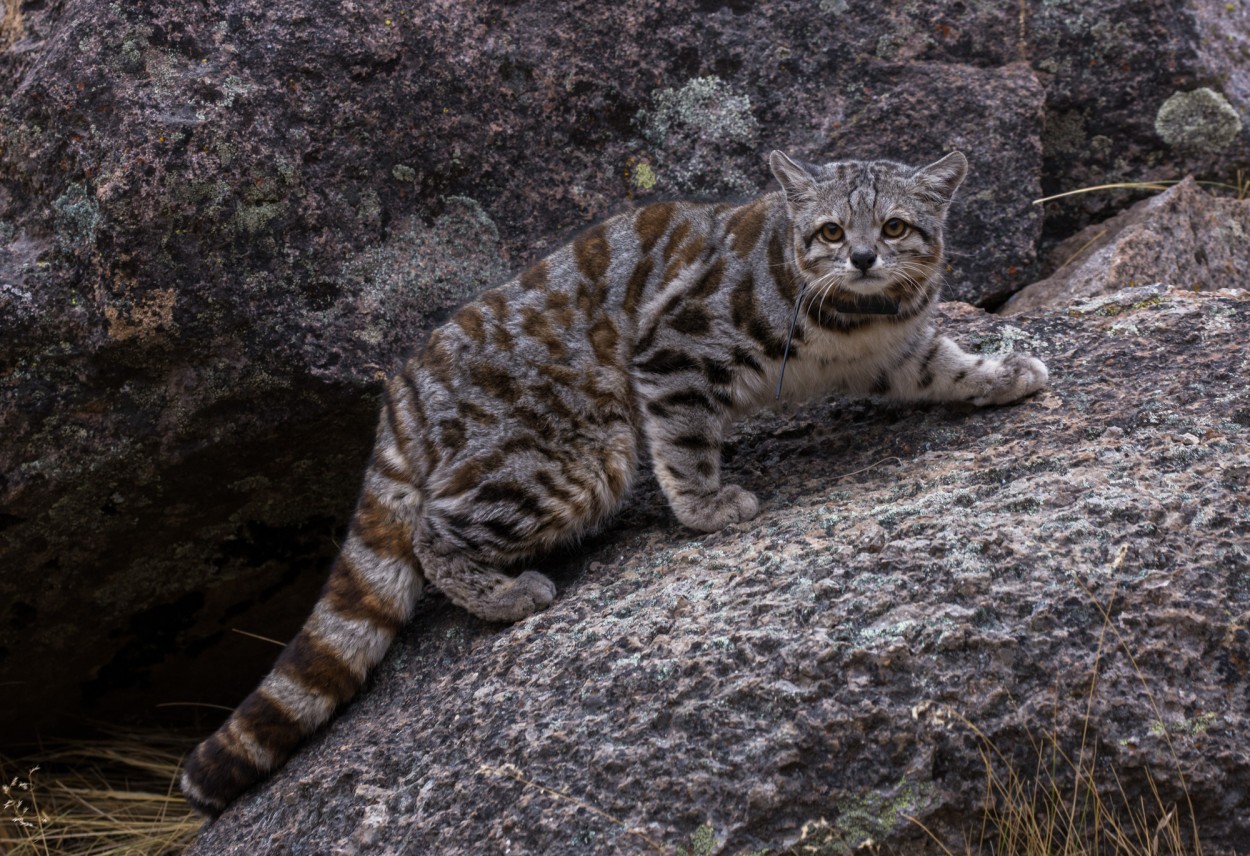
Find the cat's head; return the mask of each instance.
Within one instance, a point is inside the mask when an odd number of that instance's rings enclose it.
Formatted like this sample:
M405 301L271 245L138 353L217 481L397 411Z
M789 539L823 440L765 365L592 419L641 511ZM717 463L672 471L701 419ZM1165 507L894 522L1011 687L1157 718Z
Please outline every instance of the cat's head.
M925 167L917 168L886 161L847 161L815 165L798 162L776 150L770 156L771 170L783 188L792 225L795 260L810 286L820 291L840 292L848 297L887 294L898 299L920 291L940 268L942 255L942 227L951 198L967 172L967 159L956 151Z

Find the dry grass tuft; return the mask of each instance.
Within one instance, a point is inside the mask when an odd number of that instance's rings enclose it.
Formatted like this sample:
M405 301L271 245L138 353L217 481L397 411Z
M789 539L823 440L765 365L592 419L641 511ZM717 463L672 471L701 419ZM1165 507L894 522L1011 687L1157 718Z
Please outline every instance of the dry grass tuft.
M1134 800L1127 794L1116 770L1100 761L1096 749L1083 745L1074 756L1064 751L1055 733L1030 742L1035 764L1032 770L1016 767L987 735L966 719L956 717L977 736L985 777L982 823L978 833L965 836L964 856L987 854L1013 856L1202 856L1201 845L1188 808L1166 803L1147 770L1150 797ZM955 856L936 835L912 818L948 856Z
M1054 200L1082 194L1107 190L1126 190L1163 191L1180 182L1180 180L1162 180L1158 181L1130 182L1119 182L1079 188L1033 200L1033 204L1041 205ZM1195 183L1201 186L1229 191L1239 200L1250 198L1250 178L1243 169L1238 169L1234 183L1200 180Z
M116 735L102 740L70 744L23 759L0 758L4 800L0 816L0 855L15 856L130 854L161 856L183 852L204 822L183 799L176 782L182 758L192 744L184 737L164 734Z
M938 719L961 723L976 736L985 776L984 810L979 836L966 836L965 855L992 853L1007 856L1203 856L1194 809L1182 772L1179 758L1167 728L1161 731L1182 788L1183 805L1168 802L1160 793L1149 770L1145 771L1149 796L1130 797L1116 768L1098 757L1097 742L1090 735L1101 666L1110 635L1132 665L1157 722L1165 721L1145 676L1111 616L1112 592L1108 604L1102 604L1078 577L1076 581L1103 618L1078 746L1074 754L1063 750L1058 732L1029 738L1033 770L1019 768L980 728L953 709L935 706L924 712ZM948 856L955 856L930 829L911 817ZM1117 573L1124 564L1128 547L1121 546L1111 569Z
M22 0L5 0L5 4L3 17L0 21L0 50L7 48L18 41L24 33L23 18L21 7Z

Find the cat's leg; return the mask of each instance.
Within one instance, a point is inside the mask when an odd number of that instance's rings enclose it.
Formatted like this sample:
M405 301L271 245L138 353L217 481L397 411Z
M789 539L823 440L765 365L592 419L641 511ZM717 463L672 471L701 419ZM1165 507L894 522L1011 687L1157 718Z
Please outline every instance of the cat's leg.
M1023 354L1011 353L998 356L967 354L947 337L938 334L930 327L923 330L892 363L881 369L873 384L873 392L904 400L953 401L967 402L978 406L1007 404L1025 397L1045 387L1048 380L1048 369L1039 359Z
M752 519L758 513L758 501L754 495L739 486L722 484L720 472L723 436L727 421L706 394L696 389L690 389L648 402L646 428L653 468L674 513L683 524L699 531L713 532L733 523Z
M526 559L574 539L605 520L624 498L637 466L638 438L629 422L610 421L605 425L582 424L580 436L563 443L551 437L542 439L515 430L490 456L465 462L447 478L436 479L435 494L423 509L416 549L426 579L456 604L484 620L514 622L550 605L557 591L553 581L537 571L527 570L515 577L505 572Z

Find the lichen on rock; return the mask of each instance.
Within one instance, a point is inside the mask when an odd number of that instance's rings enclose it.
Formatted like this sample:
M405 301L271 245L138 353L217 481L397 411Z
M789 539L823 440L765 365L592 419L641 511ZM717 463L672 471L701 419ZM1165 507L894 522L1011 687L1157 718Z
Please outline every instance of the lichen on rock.
M1181 149L1203 152L1219 152L1228 148L1242 130L1243 124L1238 112L1223 95L1207 87L1202 87L1191 91L1173 93L1159 108L1155 120L1156 133L1169 145Z
M751 143L758 132L758 124L751 111L750 97L733 91L726 82L715 76L693 78L678 89L668 88L660 90L653 95L652 107L639 113L637 119L646 138L656 144L664 143L670 132L693 134L709 137L715 140L742 143Z
M681 193L745 193L754 189L751 180L740 170L726 165L725 153L755 146L760 127L753 113L750 96L737 91L717 76L692 78L679 88L664 88L652 93L650 106L638 111L633 120L661 166L663 178L648 166L651 181L646 190L657 185Z

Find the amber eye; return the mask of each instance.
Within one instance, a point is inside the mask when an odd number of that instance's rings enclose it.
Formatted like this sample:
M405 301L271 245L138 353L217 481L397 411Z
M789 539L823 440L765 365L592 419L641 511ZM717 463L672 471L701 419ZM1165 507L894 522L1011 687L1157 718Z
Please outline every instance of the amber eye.
M899 218L891 218L884 223L882 230L882 234L888 238L898 238L905 234L908 229L908 224Z
M825 241L831 243L836 243L842 241L844 237L844 230L840 225L833 223L825 223L820 230L820 237Z

